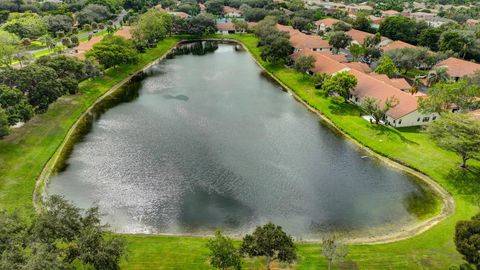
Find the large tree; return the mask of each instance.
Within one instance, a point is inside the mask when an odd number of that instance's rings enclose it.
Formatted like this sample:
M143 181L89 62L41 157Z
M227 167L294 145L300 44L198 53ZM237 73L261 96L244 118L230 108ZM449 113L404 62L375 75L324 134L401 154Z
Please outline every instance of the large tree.
M335 53L339 53L337 52L341 49L343 49L349 46L352 40L352 38L348 35L343 32L335 32L334 34L330 36L329 43L333 48Z
M479 47L478 44L475 33L473 31L459 30L449 30L444 32L443 32L440 38L439 43L439 48L444 51L450 50L459 53L460 57L465 58L466 54L473 51Z
M48 27L46 22L39 15L30 13L10 20L5 23L3 27L6 31L13 33L17 35L21 38L27 38L34 39L39 37L47 33Z
M173 21L172 16L167 13L159 11L155 9L151 9L145 13L141 15L137 23L133 29L133 36L136 41L145 42L150 46L163 39L167 34L171 32L172 26Z
M464 260L473 265L478 269L480 268L480 252L479 254L480 246L480 215L476 215L467 221L461 221L457 222L455 229L455 242L456 248L459 253L463 255Z
M470 84L465 80L461 80L453 83L438 83L429 88L427 96L419 99L419 109L424 112L430 113L435 112L439 112L439 113L452 111L453 109L457 109L463 112L471 111L480 108L480 102L477 97L480 96L480 87L476 84Z
M289 39L283 36L277 36L271 43L265 44L262 48L261 56L263 60L270 62L278 62L285 61L288 56L293 53L294 50L291 44Z
M85 212L58 196L51 196L47 199L41 212L29 218L28 221L17 213L10 214L5 211L0 211L0 266L4 269L30 269L34 270L47 269L109 269L116 270L120 269L119 264L125 250L125 241L121 238L108 232L106 226L102 225L97 208L89 208Z
M27 98L22 92L17 89L12 88L2 84L0 84L0 108L4 110L7 115L9 125L14 125L20 121L25 122L29 120L33 115L33 108L28 102Z
M80 11L76 13L76 19L80 25L96 23L106 20L112 17L112 14L108 8L102 5L94 4L89 4Z
M132 42L121 37L111 35L107 35L104 39L93 46L93 49L87 52L88 57L93 57L98 60L98 62L106 68L108 68L124 64L136 63L138 60L138 54L135 49Z
M73 21L71 17L66 15L54 15L52 16L48 16L44 17L47 23L49 32L53 35L60 31L67 33L73 30Z
M239 251L235 248L231 239L225 236L219 231L217 231L214 238L210 239L207 244L210 251L209 259L212 266L216 268L224 270L233 268L237 270L241 269L241 257Z
M384 74L390 77L399 73L397 68L391 58L387 56L385 56L381 58L375 70L375 73L382 74Z
M247 234L244 238L240 250L241 253L252 257L261 256L265 256L267 260L266 265L267 270L270 270L270 264L273 260L277 260L290 263L296 259L296 247L291 237L284 232L281 227L268 222L266 225L257 227L253 234Z
M444 113L440 119L428 125L425 130L438 145L443 148L454 152L460 155L462 160L461 167L466 168L467 166L466 162L472 158L479 158L480 148L480 121L474 119L467 114L457 113Z
M347 101L350 94L350 91L354 89L357 84L357 80L355 76L345 71L341 71L343 72L339 72L332 76L323 83L321 90L325 95L332 95L336 94L343 97Z
M305 75L306 73L314 67L315 61L316 61L314 57L310 55L306 56L302 56L300 57L295 61L294 68L298 71Z
M357 16L357 18L353 21L352 26L355 29L363 31L370 32L372 29L371 24L371 20L365 15L359 15L361 16Z
M418 45L426 47L434 51L438 51L439 47L439 43L440 37L443 31L441 29L430 27L429 27L421 31L421 32L418 38Z
M216 23L213 17L207 15L201 14L200 14L188 20L188 28L186 32L189 34L196 35L205 35L215 33L216 29Z
M403 41L415 44L416 42L416 23L412 19L402 16L391 16L393 17L388 17L385 21L380 24L379 31L382 35L386 36L394 40L403 40Z
M224 1L220 0L210 0L206 2L205 1L206 11L209 13L216 15L222 15L223 13L223 11Z
M6 31L0 30L0 66L10 66L19 52L20 50L20 40L16 34L10 33Z

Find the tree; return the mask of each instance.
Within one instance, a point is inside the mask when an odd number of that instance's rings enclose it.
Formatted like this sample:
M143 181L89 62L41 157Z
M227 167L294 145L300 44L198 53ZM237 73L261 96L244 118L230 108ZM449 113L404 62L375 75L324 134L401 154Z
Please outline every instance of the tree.
M347 256L348 250L346 246L336 241L335 237L328 237L322 241L322 247L321 252L323 256L327 259L328 263L328 270L330 270L333 263L333 262L344 259Z
M22 92L17 89L12 88L2 84L0 84L0 109L3 109L7 116L8 124L10 125L14 125L20 121L25 122L29 120L33 115L33 108L28 102L27 98Z
M359 16L357 16L357 18L353 21L352 26L355 29L363 31L369 32L372 30L371 25L371 21L367 16L363 15Z
M189 20L187 32L188 34L197 35L203 35L215 33L216 29L216 23L213 17L206 15L200 14Z
M4 24L3 29L11 33L15 34L21 38L25 38L35 39L47 33L47 25L45 21L39 15L32 13L27 14L29 15L25 15L8 21Z
M471 111L480 108L480 102L477 97L480 96L480 87L475 84L470 84L465 80L459 80L461 81L450 83L445 83L441 82L436 84L429 88L427 96L419 99L419 107L420 111L428 113L438 112L441 113L451 111L456 108L460 111L465 112Z
M357 44L358 43L354 43L349 46L349 50L352 56L354 62L358 61L362 55L364 55L366 51L364 46Z
M8 117L4 109L0 108L0 139L9 134L9 124Z
M15 57L19 52L20 51L19 47L20 43L20 40L17 35L1 30L0 31L0 66L10 66L13 61Z
M73 21L71 17L66 15L54 15L52 16L48 16L44 17L47 23L48 27L48 31L52 34L54 34L60 31L62 31L65 33L67 33L71 31L73 27Z
M297 29L301 31L308 31L312 29L312 23L309 19L302 17L297 16L292 19L292 26L296 29Z
M476 269L480 269L480 255L478 251L480 250L480 215L477 214L468 221L461 221L457 222L455 229L455 243L457 251L463 255L463 259L469 263L475 265Z
M418 44L421 46L427 47L433 51L438 51L439 49L439 42L442 31L441 29L430 27L429 27L421 31L421 32L418 39Z
M235 30L242 33L247 31L248 29L248 23L246 21L240 20L234 20L233 22Z
M239 253L233 245L233 241L229 238L225 236L219 231L217 231L214 238L209 240L207 246L210 250L210 256L209 254L210 263L213 267L226 270L226 269L233 268L238 270L241 269L241 257Z
M351 26L342 21L337 21L339 22L335 22L332 26L333 30L336 31L342 31L340 32L349 31L351 28Z
M76 19L80 25L89 24L97 23L108 19L112 17L112 13L110 11L106 6L95 4L89 4L80 11L76 13Z
M392 59L398 69L405 72L417 68L427 68L431 66L433 61L432 62L432 57L430 52L425 48L419 47L414 48L403 48L393 49L388 51L383 54Z
M284 232L282 227L269 223L261 227L259 225L251 235L247 234L243 239L240 249L241 253L252 257L261 256L266 256L266 262L267 270L270 270L270 265L271 261L276 260L289 263L296 259L296 248L291 237Z
M335 32L330 38L329 43L333 48L335 53L338 53L340 49L343 49L349 46L352 40L352 38L348 35L343 32Z
M172 16L164 12L161 12L155 9L150 9L145 13L140 16L139 20L132 30L133 38L137 41L144 41L150 46L154 45L157 42L165 38L166 34L171 32L172 26Z
M291 44L289 39L288 39L284 37L280 36L276 38L270 43L262 47L261 58L266 61L271 62L277 62L284 61L289 55L293 53L294 50Z
M332 95L336 94L343 97L347 101L350 94L350 91L354 89L357 84L357 80L355 76L346 71L342 71L337 73L324 82L321 91L326 95Z
M364 62L370 65L371 64L377 60L382 56L382 51L380 48L376 47L365 47L364 46L365 50L363 58Z
M45 44L50 50L53 50L56 46L56 42L50 35L46 34L47 35L44 35L38 39L41 43Z
M439 46L440 50L446 51L450 50L459 53L460 57L464 58L468 52L472 52L471 51L479 48L476 41L476 36L473 31L459 30L449 30L442 33L439 42Z
M387 56L385 56L381 58L375 70L375 73L382 74L384 74L390 77L394 75L399 73L398 70L395 65L391 58Z
M411 43L416 44L416 23L412 19L402 16L391 16L393 17L388 17L385 21L380 24L379 31L381 34L390 38L393 40L400 40Z
M294 66L295 70L299 71L300 72L304 75L310 70L313 68L316 61L314 57L310 55L306 56L302 56L298 58L295 62Z
M435 68L429 71L427 75L427 82L428 86L431 86L437 83L442 82L447 82L450 80L450 76L448 74L448 69L444 67L437 67L439 68Z
M93 57L97 59L100 64L107 68L117 66L123 64L127 64L136 63L138 60L138 55L134 47L132 42L123 38L118 36L108 35L99 42L93 46L93 49L87 52L87 57Z
M205 1L206 11L209 13L216 15L222 15L223 13L223 11L224 1L220 0L210 0L206 2Z
M376 35L368 36L366 37L363 42L363 46L367 48L370 48L377 47L377 46L381 41L381 35L378 33L374 34Z
M457 113L444 113L440 119L427 126L425 132L429 134L433 141L437 143L440 147L454 152L460 155L462 159L461 168L467 168L466 162L470 159L479 157L480 149L480 121L477 121L467 114Z
M381 101L371 97L366 97L362 100L361 105L361 107L363 111L369 115L374 119L376 124L378 124L380 120L385 119L386 113L391 109L397 106L399 103L398 99L394 97L390 97L386 99L383 105L381 105Z

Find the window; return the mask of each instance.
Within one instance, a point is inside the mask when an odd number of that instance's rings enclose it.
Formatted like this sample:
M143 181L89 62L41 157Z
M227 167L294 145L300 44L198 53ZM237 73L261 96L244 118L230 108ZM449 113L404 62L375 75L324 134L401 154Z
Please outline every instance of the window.
M432 119L432 121L436 120L436 116L435 115Z
M394 125L396 121L397 120L393 120Z
M422 121L423 122L428 122L430 119L430 117L424 117Z
M417 118L417 122L421 121L420 120L420 118Z
M402 120L399 120L398 124L401 124L402 122Z

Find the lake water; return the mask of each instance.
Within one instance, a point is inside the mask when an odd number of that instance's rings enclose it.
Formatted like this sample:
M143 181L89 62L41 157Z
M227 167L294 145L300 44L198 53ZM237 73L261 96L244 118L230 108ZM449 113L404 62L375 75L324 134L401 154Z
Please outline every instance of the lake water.
M361 236L391 232L417 220L415 207L429 203L427 192L410 177L379 162L322 124L317 117L277 85L266 78L247 52L237 51L230 45L220 45L217 51L201 56L185 55L166 60L152 67L144 78L126 86L123 93L106 105L109 109L101 109L87 134L75 145L64 170L50 180L47 190L47 194L61 194L81 207L99 206L104 220L119 232L140 233L205 234L218 228L235 235L250 231L256 226L270 221L283 226L288 233L300 238L318 238L323 231L334 231Z

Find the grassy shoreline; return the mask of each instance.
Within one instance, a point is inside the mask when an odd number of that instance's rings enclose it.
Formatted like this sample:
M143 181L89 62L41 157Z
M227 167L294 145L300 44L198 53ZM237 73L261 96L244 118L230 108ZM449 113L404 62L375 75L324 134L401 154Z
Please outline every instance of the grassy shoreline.
M353 106L339 106L316 94L310 84L306 84L301 75L289 69L262 61L259 56L260 52L256 45L256 38L250 35L230 35L245 45L260 64L277 78L291 89L303 100L322 113L344 132L362 144L376 152L422 172L434 179L454 196L456 207L455 213L442 222L421 235L394 243L375 245L351 245L346 269L351 269L355 266L362 269L446 269L461 262L461 257L455 250L453 239L454 226L457 220L467 219L478 211L475 195L480 194L480 185L477 171L461 172L457 169L458 157L433 145L426 135L413 128L402 129L376 128L360 118L358 109ZM107 71L104 77L81 83L81 94L62 98L52 106L46 114L38 116L0 142L0 207L10 210L17 208L32 211L32 196L36 180L42 170L63 142L67 133L79 117L101 96L127 77L161 56L179 40L171 38L160 43L158 47L141 56L140 62L136 65L124 66ZM125 235L129 242L129 252L127 260L122 263L123 269L210 269L206 259L206 238L193 237ZM299 243L299 260L296 269L316 269L326 266L326 262L320 255L320 245ZM251 269L262 269L261 260L246 261L246 266ZM471 167L476 171L480 166L480 162L470 162Z

